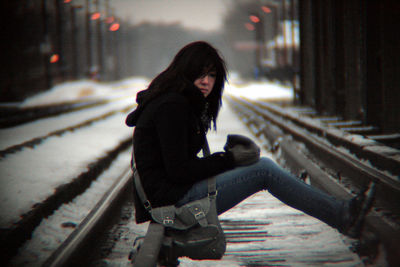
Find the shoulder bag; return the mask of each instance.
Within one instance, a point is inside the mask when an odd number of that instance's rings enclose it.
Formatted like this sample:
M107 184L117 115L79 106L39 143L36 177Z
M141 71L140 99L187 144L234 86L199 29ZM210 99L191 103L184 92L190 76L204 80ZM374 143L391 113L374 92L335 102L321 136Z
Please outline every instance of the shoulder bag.
M219 221L216 206L216 198L217 194L216 185L216 178L212 177L208 179L208 196L202 199L190 202L180 207L175 207L174 205L152 208L150 203L144 191L136 168L133 168L134 176L134 183L139 197L146 210L150 213L153 220L165 227L165 237L161 248L160 257L167 261L175 260L182 255L194 259L220 259L224 255L226 248L226 243L225 236ZM203 149L203 155L206 156L210 154L208 143L206 139Z

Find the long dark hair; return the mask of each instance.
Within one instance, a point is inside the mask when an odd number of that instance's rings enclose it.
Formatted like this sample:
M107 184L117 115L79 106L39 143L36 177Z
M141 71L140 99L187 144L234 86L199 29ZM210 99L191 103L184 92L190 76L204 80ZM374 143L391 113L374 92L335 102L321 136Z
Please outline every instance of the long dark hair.
M210 70L216 71L216 80L212 91L207 97L208 106L206 114L210 121L212 121L215 129L216 129L216 119L222 104L222 96L227 74L225 62L216 49L206 42L202 41L199 41L190 43L184 47L178 52L169 66L155 78L153 79L148 88L150 99L166 91L175 91L180 92L189 86L193 86L194 81Z

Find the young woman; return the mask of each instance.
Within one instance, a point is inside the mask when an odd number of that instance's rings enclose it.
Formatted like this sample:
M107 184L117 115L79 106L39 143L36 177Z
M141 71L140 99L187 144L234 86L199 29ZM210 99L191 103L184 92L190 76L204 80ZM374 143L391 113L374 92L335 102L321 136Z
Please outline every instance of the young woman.
M128 115L126 122L128 126L135 126L133 141L133 158L145 192L152 206L156 207L174 204L180 206L188 202L207 196L207 177L216 176L218 214L225 212L246 198L261 190L266 190L285 203L310 215L349 235L355 236L359 233L358 229L351 229L363 204L364 199L362 193L349 201L338 200L306 184L281 168L268 158L259 158L259 149L251 140L241 137L229 138L224 152L218 152L206 157L197 156L203 145L207 131L212 128L216 129L216 120L222 103L221 99L226 78L226 67L217 50L207 43L201 41L188 44L179 51L168 68L156 77L150 84L147 90L139 92L137 96L138 108ZM143 206L135 191L136 222L140 223L150 220L150 216Z

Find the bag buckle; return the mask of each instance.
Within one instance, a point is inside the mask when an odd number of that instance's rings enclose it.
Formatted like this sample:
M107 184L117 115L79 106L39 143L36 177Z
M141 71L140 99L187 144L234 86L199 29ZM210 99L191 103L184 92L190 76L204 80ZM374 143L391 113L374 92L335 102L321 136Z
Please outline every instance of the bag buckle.
M166 225L173 225L174 224L174 220L173 220L168 217L163 219L163 224Z
M199 212L195 214L194 215L196 220L199 220L205 217L205 213L202 211Z
M203 210L199 207L194 207L194 208L192 212L196 220L199 220L205 217L205 214Z
M143 204L145 209L148 211L152 210L151 209L151 204L147 199Z
M213 198L215 198L218 194L218 190L216 190L208 193L208 197Z

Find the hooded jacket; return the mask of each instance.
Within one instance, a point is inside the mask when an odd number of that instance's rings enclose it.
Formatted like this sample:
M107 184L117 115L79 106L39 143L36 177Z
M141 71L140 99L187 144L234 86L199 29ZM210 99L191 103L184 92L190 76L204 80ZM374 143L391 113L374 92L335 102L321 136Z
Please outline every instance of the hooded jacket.
M193 84L192 86L188 86L181 92L166 92L154 98L149 97L149 91L145 90L138 93L137 98L138 107L127 116L126 125L134 127L132 164L136 164L136 168L139 174L145 192L152 206L156 207L174 204L183 197L186 192L197 182L234 168L234 161L231 153L220 152L201 158L197 156L205 141L206 129L201 120L206 104L205 98ZM152 219L139 200L135 188L134 190L135 214L137 224Z

